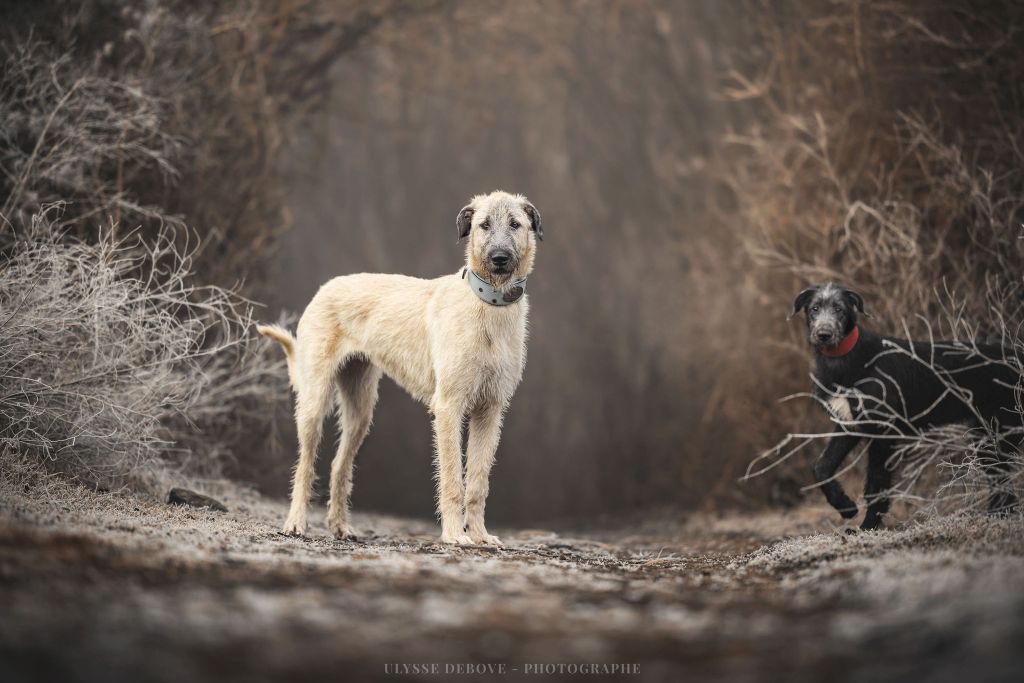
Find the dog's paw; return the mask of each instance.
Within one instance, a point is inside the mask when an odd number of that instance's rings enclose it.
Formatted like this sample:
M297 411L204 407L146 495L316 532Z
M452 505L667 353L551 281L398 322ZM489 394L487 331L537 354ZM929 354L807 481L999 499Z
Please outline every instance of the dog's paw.
M470 533L470 536L474 543L480 545L489 545L499 547L505 547L499 537L493 535L485 532L481 533Z
M884 529L884 525L880 517L868 515L863 520L859 528L863 531L867 531L880 530Z
M441 543L455 545L474 545L474 542L467 533L442 533L441 538Z
M331 527L331 533L335 539L343 541L358 541L358 535L353 530L346 526L342 527Z
M306 521L300 518L296 518L289 516L284 525L282 531L288 535L301 537L306 535L307 525Z

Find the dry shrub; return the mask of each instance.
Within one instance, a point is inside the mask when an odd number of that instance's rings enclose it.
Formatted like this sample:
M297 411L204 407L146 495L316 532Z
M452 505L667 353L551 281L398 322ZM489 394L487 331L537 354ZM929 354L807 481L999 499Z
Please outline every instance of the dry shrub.
M158 173L167 181L178 174L171 162L182 142L166 132L167 103L127 82L109 79L83 69L69 54L57 53L32 38L9 47L4 55L0 75L0 165L3 169L5 197L0 212L9 224L29 225L33 214L49 202L59 201L70 202L71 210L63 211L57 230L72 230L84 236L105 223L174 221L160 209L140 204L126 190L144 173ZM4 230L5 240L13 239L13 233Z
M30 455L104 489L124 484L156 490L170 473L215 476L238 436L238 425L258 418L265 390L287 391L280 383L281 364L257 358L258 347L246 341L250 321L248 304L230 291L190 284L191 253L179 251L169 228L149 241L134 235L115 241L108 233L92 244L58 236L59 207L34 217L28 231L17 234L5 262L0 294L0 436L5 459Z
M9 26L26 28L0 41L0 255L4 277L0 283L1 425L5 470L17 470L39 460L98 487L128 485L154 490L170 477L216 476L231 454L272 437L276 418L286 414L288 393L279 356L250 338L250 305L233 290L200 286L197 281L237 281L256 260L253 251L277 230L272 218L280 209L268 169L252 160L270 147L243 125L252 95L218 87L228 78L228 53L218 48L207 23L214 11L133 4L90 2L76 7L26 6L11 14ZM225 250L224 230L233 220L246 224L230 228L236 248ZM185 216L203 226L202 236L185 227Z
M195 253L195 266L208 281L229 285L261 271L268 248L289 222L274 162L275 152L281 142L278 131L279 101L269 94L266 69L276 56L272 21L287 23L289 3L263 7L247 0L206 6L189 3L112 3L90 0L71 8L59 3L21 6L5 17L11 32L0 37L0 167L0 186L5 196L2 212L9 221L27 224L30 216L49 203L66 203L61 219L67 232L90 241L113 223L115 230L140 227L147 238L155 236L165 224L190 225L203 239L203 249ZM184 241L185 230L175 232Z
M1011 3L925 4L898 2L879 4L840 1L814 4L781 3L774 22L765 23L749 61L731 73L723 90L726 96L750 108L752 125L727 137L723 148L728 184L734 196L756 290L776 303L777 320L763 323L785 335L780 319L793 295L811 281L838 280L863 292L876 319L868 325L897 336L1001 343L1011 351L1005 361L1019 370L1024 319L1024 242L1020 241L1024 206L1024 112L1019 87L1024 58L1014 36L1024 21L1024 7ZM900 455L913 456L897 489L907 499L951 502L958 492L984 483L978 464L995 455L993 434L965 434L964 428L919 435ZM784 395L807 386L807 356L802 327L792 324L784 353L764 355L728 379L767 399L749 378ZM793 431L793 425L825 418L812 400L785 410L752 412L756 435ZM810 452L773 470L806 481ZM810 429L805 445L819 444L823 429ZM949 474L939 482L925 472Z
M326 75L333 63L374 30L384 16L433 8L433 3L359 0L331 3L288 0L211 3L86 0L80 3L31 3L14 9L4 18L10 33L0 36L0 56L4 61L0 78L0 166L0 189L6 193L4 216L20 210L23 221L47 203L66 202L63 219L78 237L90 239L108 224L139 226L151 237L167 222L186 223L203 238L203 248L195 254L195 268L207 281L229 286L247 278L246 293L260 299L266 293L260 282L276 238L291 225L278 156L286 141L281 123L315 109L329 89Z
M215 475L231 453L241 451L257 463L290 405L281 356L249 338L250 307L235 283L259 273L276 236L289 225L276 163L281 112L302 109L332 63L401 3L348 2L332 7L333 24L320 22L317 8L302 0L262 3L249 0L210 4L88 1L82 3L22 4L6 14L0 49L0 254L5 276L0 284L4 458L14 469L38 457L93 484L156 486L170 470L189 476ZM248 296L260 296L259 285L245 288ZM197 282L216 283L227 288L198 286Z

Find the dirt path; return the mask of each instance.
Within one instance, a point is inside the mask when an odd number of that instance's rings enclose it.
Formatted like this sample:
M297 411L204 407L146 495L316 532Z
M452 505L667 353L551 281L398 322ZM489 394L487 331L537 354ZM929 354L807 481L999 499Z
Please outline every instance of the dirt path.
M365 539L356 543L329 540L319 526L308 540L278 534L284 507L243 493L225 497L228 514L172 507L132 497L81 493L75 498L45 504L30 490L0 500L0 659L5 681L52 679L91 681L442 680L457 666L490 664L494 673L475 671L459 680L525 679L555 670L564 677L593 678L571 668L582 664L595 673L626 667L601 679L685 681L806 680L1015 680L1024 663L1024 547L1019 520L955 520L847 538L831 529L829 511L819 508L754 516L664 515L611 528L580 530L505 530L506 550L448 548L435 543L437 529L429 523L366 515L355 517Z

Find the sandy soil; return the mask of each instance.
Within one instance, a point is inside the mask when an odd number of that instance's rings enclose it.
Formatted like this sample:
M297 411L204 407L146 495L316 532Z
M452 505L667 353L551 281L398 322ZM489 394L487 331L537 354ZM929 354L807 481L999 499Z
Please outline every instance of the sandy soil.
M229 513L175 507L125 494L52 496L29 487L0 497L0 668L2 680L161 681L443 680L459 665L479 667L458 680L526 679L554 671L557 677L668 681L823 680L1017 680L1024 665L1024 541L1019 520L955 519L848 537L832 527L832 515L822 506L760 515L654 514L581 528L497 530L508 544L504 550L441 547L433 523L357 514L360 542L333 541L319 525L306 540L278 534L285 507L243 491L223 494ZM627 666L626 672L604 674L614 665Z

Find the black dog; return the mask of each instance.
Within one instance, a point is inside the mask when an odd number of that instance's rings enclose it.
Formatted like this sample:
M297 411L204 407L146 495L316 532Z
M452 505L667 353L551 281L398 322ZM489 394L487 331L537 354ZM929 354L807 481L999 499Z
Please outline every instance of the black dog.
M875 529L889 508L890 456L902 440L931 427L962 423L974 428L983 424L997 435L1000 457L989 465L993 488L989 500L989 512L1010 511L1016 504L1016 497L1007 489L1009 462L1024 442L1015 393L1022 376L1004 360L1013 356L999 345L970 346L953 342L911 341L881 336L857 326L858 313L867 317L862 296L832 282L803 290L796 297L789 319L805 309L810 343L815 348L815 394L828 408L843 431L835 433L814 465L814 477L829 503L846 519L857 515L857 507L833 477L846 457L862 438L870 438L865 495L868 509L860 528Z

